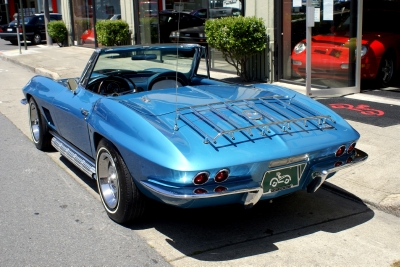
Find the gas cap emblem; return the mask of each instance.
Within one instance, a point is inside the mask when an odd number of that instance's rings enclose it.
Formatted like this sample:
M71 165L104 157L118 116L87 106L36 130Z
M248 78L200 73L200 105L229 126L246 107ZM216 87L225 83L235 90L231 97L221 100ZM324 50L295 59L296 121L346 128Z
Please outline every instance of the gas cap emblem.
M244 110L242 113L243 115L249 119L254 120L258 120L262 119L262 115L256 111L252 110Z

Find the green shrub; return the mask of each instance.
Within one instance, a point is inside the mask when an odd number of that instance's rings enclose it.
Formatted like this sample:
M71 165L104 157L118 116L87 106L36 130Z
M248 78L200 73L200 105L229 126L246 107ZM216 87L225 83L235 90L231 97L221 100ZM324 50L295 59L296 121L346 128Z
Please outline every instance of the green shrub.
M121 44L128 41L130 36L129 30L129 26L127 22L120 20L103 20L96 23L96 28L97 38L98 42L105 46L112 46Z
M227 62L235 67L238 76L240 76L243 81L249 81L249 76L246 69L246 65L250 57L266 48L266 30L265 25L262 19L253 17L245 17L239 16L237 17L227 17L211 20L207 20L205 24L205 31L209 46L215 48L221 52L223 57Z
M65 23L62 21L52 21L47 24L47 30L50 37L61 47L67 36L67 29Z

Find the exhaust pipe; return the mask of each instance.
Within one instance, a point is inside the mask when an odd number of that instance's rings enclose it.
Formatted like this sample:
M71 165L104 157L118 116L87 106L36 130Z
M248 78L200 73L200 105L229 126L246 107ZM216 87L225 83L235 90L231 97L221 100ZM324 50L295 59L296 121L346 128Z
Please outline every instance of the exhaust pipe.
M328 175L328 171L324 170L325 171L318 172L314 172L312 175L313 179L307 187L307 192L310 193L315 193L325 181Z

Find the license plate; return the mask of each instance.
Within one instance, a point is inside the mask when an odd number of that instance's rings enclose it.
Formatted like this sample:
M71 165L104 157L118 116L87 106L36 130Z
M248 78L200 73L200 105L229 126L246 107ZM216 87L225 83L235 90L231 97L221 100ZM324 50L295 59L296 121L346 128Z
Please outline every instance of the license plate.
M263 189L263 193L270 193L291 188L298 186L302 174L305 168L306 164L300 164L284 168L267 171L264 175L262 185Z
M12 32L12 28L7 28L8 33L9 32Z

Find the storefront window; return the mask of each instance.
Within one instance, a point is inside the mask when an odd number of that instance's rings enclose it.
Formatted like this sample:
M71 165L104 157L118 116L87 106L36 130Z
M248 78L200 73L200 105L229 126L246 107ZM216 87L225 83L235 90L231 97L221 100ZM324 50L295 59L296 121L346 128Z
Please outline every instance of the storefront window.
M306 44L306 1L302 0L300 7L293 1L289 1L283 5L283 38L282 42L283 46L283 69L281 78L301 83L305 83L306 71L306 56L307 52L311 51L311 84L325 88L351 87L355 85L356 40L357 34L357 0L340 1L326 0L313 0L312 5L315 9L314 19L315 25L312 29L312 40L311 44Z
M94 30L95 24L94 18L96 21L109 19L112 20L117 19L121 19L121 13L120 0L95 0L95 2L92 0L72 0L73 11L74 33L75 34L74 39L75 45L82 45L91 47L95 46Z

